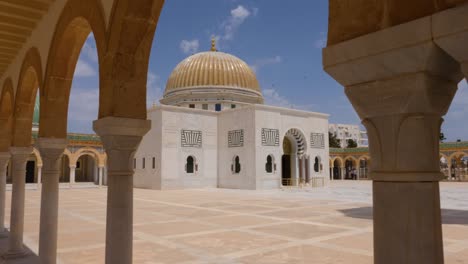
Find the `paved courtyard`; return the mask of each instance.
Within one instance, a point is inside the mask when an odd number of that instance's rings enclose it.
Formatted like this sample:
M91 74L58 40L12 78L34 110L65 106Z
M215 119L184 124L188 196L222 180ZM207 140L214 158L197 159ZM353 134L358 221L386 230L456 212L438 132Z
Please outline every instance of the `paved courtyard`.
M249 191L214 189L174 191L158 191L135 189L134 215L134 264L175 263L263 263L268 264L291 263L372 263L372 226L371 187L370 182L335 182L330 187L305 191L290 190L282 191ZM104 263L105 218L106 188L97 189L61 189L58 251L61 264ZM442 183L443 227L446 264L468 263L468 183ZM37 253L38 242L40 191L28 190L26 200L25 243ZM8 192L7 208L9 206L11 192ZM0 248L7 241L1 239Z

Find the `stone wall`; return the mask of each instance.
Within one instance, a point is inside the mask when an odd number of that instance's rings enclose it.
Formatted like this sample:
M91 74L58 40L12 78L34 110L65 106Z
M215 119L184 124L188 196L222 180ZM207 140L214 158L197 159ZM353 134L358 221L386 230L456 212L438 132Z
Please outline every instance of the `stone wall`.
M467 0L373 0L329 0L329 19L328 46L332 45L383 29L424 17L449 8L468 2Z

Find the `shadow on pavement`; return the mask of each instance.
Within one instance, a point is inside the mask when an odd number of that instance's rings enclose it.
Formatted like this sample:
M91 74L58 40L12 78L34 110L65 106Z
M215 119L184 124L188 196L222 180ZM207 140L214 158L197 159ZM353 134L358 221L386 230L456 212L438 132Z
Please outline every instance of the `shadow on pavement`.
M444 209L442 209L442 223L445 224L468 225L468 211L466 210ZM373 211L372 207L358 207L360 208L343 209L339 211L348 217L363 219L373 219Z
M38 264L40 263L39 258L36 254L25 245L24 246L28 253L25 257L14 259L9 259L5 262L2 263L11 264ZM0 238L0 255L1 255L8 250L8 241L9 241L8 237L4 237Z

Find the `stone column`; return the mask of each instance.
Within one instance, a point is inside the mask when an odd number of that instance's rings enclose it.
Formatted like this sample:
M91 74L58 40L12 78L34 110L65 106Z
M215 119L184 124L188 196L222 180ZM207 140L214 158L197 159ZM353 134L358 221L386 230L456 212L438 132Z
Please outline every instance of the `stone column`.
M36 143L38 149L43 159L43 179L41 197L40 224L39 243L39 257L42 263L55 264L57 259L58 210L59 202L59 180L61 172L62 156L67 145L66 139L43 138L39 138Z
M101 138L108 157L108 183L106 233L106 243L105 264L132 264L133 227L133 156L139 145L143 137L149 130L151 126L151 121L145 120L109 117L94 121L94 129Z
M301 186L304 182L304 161L303 156L300 156L298 161L299 161L299 183Z
M345 87L345 92L368 131L370 153L372 160L370 177L373 181L374 263L379 264L407 263L418 264L440 264L444 263L441 221L439 182L443 177L439 169L439 134L442 121L442 116L446 114L457 88L457 84L461 77L459 65L433 43L431 18L424 18L328 47L324 51L324 63L326 71Z
M42 181L42 166L37 166L37 188L39 189L41 187Z
M98 170L98 181L99 187L102 187L103 183L103 177L104 171L104 167L99 167Z
M70 173L70 180L69 178L70 188L71 186L71 185L75 184L76 170L76 165L69 165Z
M7 166L11 156L12 155L8 152L1 152L0 155L0 238L3 238L8 236L8 234L4 224L5 222L5 210L6 188L6 180Z
M24 217L25 197L25 188L26 166L28 160L33 151L32 147L10 147L11 159L11 168L13 184L12 189L11 211L10 222L9 246L8 251L2 255L3 260L25 257L27 253L23 246Z
M310 173L310 158L308 155L305 159L305 180L307 185L310 184L310 178L311 180Z
M298 165L298 158L296 153L290 155L291 176L290 181L291 179L291 186L298 186L299 184Z

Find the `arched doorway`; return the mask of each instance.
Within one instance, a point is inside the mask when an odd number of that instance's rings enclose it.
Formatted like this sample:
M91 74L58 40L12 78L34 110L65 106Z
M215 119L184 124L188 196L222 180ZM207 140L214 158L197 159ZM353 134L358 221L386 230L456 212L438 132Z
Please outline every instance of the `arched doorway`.
M282 171L282 186L295 186L306 181L305 168L306 161L304 155L306 153L306 149L307 145L306 140L303 134L300 130L296 129L290 129L285 135L283 141Z
M370 161L368 157L363 157L359 159L359 179L368 179L369 177L369 169Z
M77 160L75 170L75 182L82 182L80 183L91 182L97 184L98 184L97 169L97 164L96 159L93 155L85 154L80 156Z
M451 155L448 161L448 165L447 166L449 167L450 171L448 179L451 180L455 180L459 181L468 179L467 178L468 172L468 155L464 153L459 152Z
M345 177L343 177L347 180L356 180L358 177L357 173L358 173L357 169L357 165L355 159L351 158L347 158L345 161Z
M336 158L333 163L333 179L336 180L342 179L342 163L340 159Z

